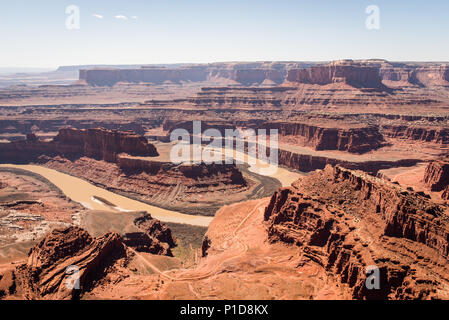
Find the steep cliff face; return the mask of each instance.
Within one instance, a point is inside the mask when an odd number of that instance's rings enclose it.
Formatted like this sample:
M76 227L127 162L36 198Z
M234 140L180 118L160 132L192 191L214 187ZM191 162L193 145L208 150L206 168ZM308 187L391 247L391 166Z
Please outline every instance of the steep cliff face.
M379 73L382 79L388 81L392 84L396 82L401 85L414 85L430 87L435 86L449 86L449 66L444 64L440 65L421 66L413 65L402 65L398 67L387 63L379 68Z
M26 140L7 143L1 143L2 153L0 156L0 161L33 161L38 157L42 155L62 155L68 157L74 157L85 156L110 162L115 162L119 154L124 153L134 156L140 156L153 157L158 155L156 148L152 144L148 143L144 137L131 132L125 132L113 130L107 130L102 128L82 130L68 128L60 130L57 136L51 141L42 141L38 139L33 134L29 134Z
M438 160L429 163L426 168L424 176L424 181L431 191L441 191L445 189L449 184L449 161L442 160Z
M125 132L101 129L96 129L80 130L68 128L60 130L58 135L53 140L56 144L64 146L72 146L77 149L79 154L86 156L111 162L116 162L118 154L125 153L134 156L144 156L148 157L159 156L155 147L147 141L144 137L131 132Z
M131 82L138 83L142 82L149 83L161 84L166 81L175 82L177 83L183 81L204 81L207 79L208 73L207 69L203 67L190 67L186 68L176 68L172 69L166 68L151 68L129 69L102 69L80 70L79 79L85 81L88 85L103 86L111 86L119 82Z
M279 135L286 136L302 137L307 145L311 146L316 150L334 150L347 151L353 153L363 153L380 148L383 144L384 140L377 127L338 128L301 123L267 123L262 127L269 129L278 129Z
M416 83L416 79L414 69L401 67L402 68L394 67L383 67L382 69L381 67L379 73L382 80L391 81L396 82L407 83L411 85L415 83Z
M442 127L433 128L429 127L422 127L399 125L400 126L390 125L384 125L381 130L383 134L387 137L394 138L398 138L418 141L438 143L439 144L449 144L449 129Z
M327 166L324 171L317 172L295 183L289 188L282 189L274 195L265 211L265 219L268 223L268 235L271 242L281 241L297 246L303 253L303 264L312 262L324 268L328 274L335 278L357 299L368 299L447 298L445 287L449 282L445 274L448 270L449 238L448 208L438 205L415 193L407 191L396 185L360 172L336 167ZM369 268L378 267L380 288L371 290L365 285Z
M292 82L323 85L341 82L355 87L372 88L383 88L379 74L378 69L375 67L356 62L348 61L338 61L325 65L315 66L305 69L295 69L289 70L287 77L287 81Z
M417 159L405 159L394 161L374 161L354 162L337 159L331 157L317 156L306 154L296 153L286 150L279 150L278 158L279 164L290 168L304 172L309 172L319 169L323 169L328 165L339 165L346 168L351 169L363 170L363 171L375 174L382 169L405 166L404 167L412 166L419 162Z
M281 84L285 79L288 68L310 64L298 63L271 63L257 62L255 63L222 63L186 66L182 67L144 67L132 69L125 69L99 68L87 70L80 70L79 75L79 79L90 85L97 86L112 86L119 82L163 84L166 81L177 83L184 82L194 82L211 81L230 80L240 84L246 85L261 84L267 81L272 82L269 84Z
M415 72L415 77L418 83L427 86L449 86L449 65L438 65L440 66L435 66L423 67L417 68Z

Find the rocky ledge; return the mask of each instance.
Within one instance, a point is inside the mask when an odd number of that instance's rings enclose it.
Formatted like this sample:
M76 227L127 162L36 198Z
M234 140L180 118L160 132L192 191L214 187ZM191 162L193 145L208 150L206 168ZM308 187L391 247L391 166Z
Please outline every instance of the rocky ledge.
M336 280L355 299L409 299L448 298L447 286L449 282L448 275L449 234L448 207L439 205L416 193L404 189L397 185L357 171L328 166L322 171L317 171L305 178L294 183L292 187L282 189L275 193L265 211L264 217L267 222L269 241L274 242L282 242L297 246L302 253L302 259L298 266L312 263L324 269L328 275ZM378 267L380 287L369 290L365 283L367 276L367 268Z
M7 296L14 296L29 299L76 299L102 281L111 281L104 278L107 274L119 281L121 276L120 269L127 266L129 258L134 254L126 248L131 247L137 251L160 255L172 256L170 249L176 245L169 228L147 214L136 219L135 223L140 231L122 234L108 233L101 237L95 238L82 228L73 226L62 229L56 229L52 231L39 243L30 250L27 262L2 272L0 276L0 298ZM78 283L75 279L79 279Z
M8 143L1 143L2 153L0 156L0 161L11 161L15 162L22 161L32 161L42 155L54 156L59 155L69 158L85 156L99 160L104 160L109 162L113 162L117 161L118 155L124 153L133 156L140 156L153 157L158 156L157 149L142 136L128 131L109 130L101 128L89 129L81 129L65 128L59 130L58 134L53 140L49 141L40 140L33 134L28 134L27 139Z
M437 160L429 163L426 168L424 177L424 181L431 191L441 191L449 186L449 160Z

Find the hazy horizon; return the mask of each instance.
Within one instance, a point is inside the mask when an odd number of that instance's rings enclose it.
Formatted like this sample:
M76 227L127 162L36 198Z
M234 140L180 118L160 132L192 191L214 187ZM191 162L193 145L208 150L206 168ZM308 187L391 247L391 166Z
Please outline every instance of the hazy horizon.
M344 59L383 59L391 61L411 61L434 62L449 61L449 44L446 33L449 28L449 2L444 0L420 1L365 1L349 0L342 3L326 0L317 3L283 0L256 0L219 2L199 0L186 1L174 0L169 2L151 1L96 1L78 0L54 2L47 0L32 3L22 0L0 4L0 9L4 14L1 20L2 30L2 41L6 49L0 55L2 68L36 68L55 69L60 66L93 65L124 65L227 62L232 61L326 61ZM373 13L367 9L374 4L379 10L379 28L367 29L366 21ZM67 20L73 18L74 10L66 11L72 4L79 10L78 28L67 28Z

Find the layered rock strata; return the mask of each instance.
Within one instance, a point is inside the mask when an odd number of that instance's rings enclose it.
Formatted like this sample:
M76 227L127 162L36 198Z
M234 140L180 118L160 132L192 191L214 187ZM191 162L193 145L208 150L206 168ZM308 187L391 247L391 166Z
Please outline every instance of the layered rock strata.
M1 143L2 152L0 156L0 161L26 162L31 161L42 155L53 156L58 155L70 158L85 156L100 160L111 162L116 162L120 154L125 153L132 156L138 156L153 157L158 155L156 148L143 137L134 133L102 129L103 128L82 130L68 128L60 129L58 134L52 141L46 141L40 140L33 134L28 134L26 140L15 141L10 143Z
M265 211L265 219L268 224L268 236L270 241L275 242L281 241L298 247L304 257L299 265L313 263L323 268L349 291L354 299L413 299L448 298L446 288L449 283L448 272L449 237L448 208L434 203L426 198L392 183L370 176L359 171L353 171L337 167L327 166L324 171L319 171L295 183L289 188L282 189L274 195ZM378 271L379 289L369 289L366 285L367 276L374 267Z
M425 184L429 187L431 191L441 191L445 189L449 184L449 161L441 160L436 160L438 161L433 161L428 164L426 168L424 176L424 180Z
M277 129L280 136L286 136L302 138L305 145L309 145L316 150L334 150L345 151L353 153L362 153L380 148L384 143L384 139L376 126L368 127L342 128L333 128L326 125L322 126L305 123L284 123L276 122L274 123L267 123L262 126L268 129Z

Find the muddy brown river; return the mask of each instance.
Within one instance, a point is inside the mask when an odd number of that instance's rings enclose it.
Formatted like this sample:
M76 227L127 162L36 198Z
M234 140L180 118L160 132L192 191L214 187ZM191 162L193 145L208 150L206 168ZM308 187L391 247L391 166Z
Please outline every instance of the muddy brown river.
M67 197L89 209L117 212L126 211L147 211L155 218L165 222L169 222L187 224L199 226L208 226L213 218L209 216L191 215L175 211L164 209L122 196L96 186L82 179L48 168L36 165L24 165L0 164L0 167L11 168L15 168L29 171L42 176L59 188ZM276 172L270 176L279 180L283 186L288 186L301 175L297 173L291 172L285 169L279 168Z

